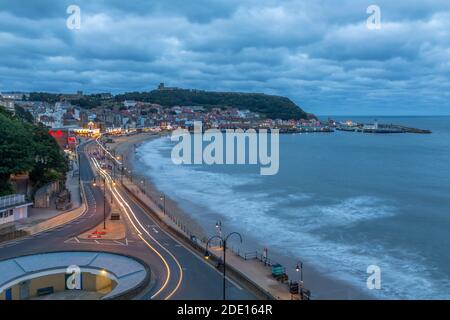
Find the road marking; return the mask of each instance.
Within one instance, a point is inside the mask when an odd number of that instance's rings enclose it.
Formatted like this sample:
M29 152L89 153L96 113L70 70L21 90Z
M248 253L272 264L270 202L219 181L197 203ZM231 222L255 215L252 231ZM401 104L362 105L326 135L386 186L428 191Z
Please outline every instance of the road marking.
M72 243L77 242L77 238L75 237L71 237L73 238L70 238L64 241L64 243ZM78 243L80 242L78 239Z
M168 236L177 243L185 249L189 251L191 254L211 268L213 270L222 276L222 272L219 271L216 267L211 264L207 262L205 262L204 258L199 256L199 255L187 246L186 246L182 244L173 236L169 233L163 230L164 234ZM225 278L239 290L243 290L241 286L239 285L233 280L226 276ZM139 207L145 212L149 210L144 208L138 203L133 199L130 197L131 200ZM148 214L149 219L154 220Z
M149 233L136 216L128 203L117 190L118 189L110 187L111 193L113 194L116 200L124 210L127 217L135 229L138 233L138 235L145 243L148 246L159 256L165 265L167 270L167 277L163 285L151 298L153 298L162 292L167 285L169 281L171 273L169 266L167 262L161 254L155 249L143 238L142 233L136 226L131 218L128 213L128 209L133 216L137 223L146 234L156 243L164 250L168 253L178 266L180 275L179 280L175 288L169 295L164 298L166 300L170 299L173 295L179 288L181 284L183 276L183 271L181 266L179 262L172 253L168 250L162 245L153 237ZM94 158L93 161L101 175L102 174L108 180L112 181L112 178L108 175L106 171L100 168L97 161L96 162ZM142 211L142 207L137 204L141 209ZM130 198L135 204L134 200Z
M145 240L141 234L139 234L139 236L145 244L159 256L163 262L166 268L167 272L167 276L163 285L162 286L151 298L152 299L162 292L166 287L169 281L171 272L170 273L170 268L167 262L162 255Z
M22 242L23 241L12 241L14 242L10 242L1 246L2 247L9 247L9 246L18 244Z

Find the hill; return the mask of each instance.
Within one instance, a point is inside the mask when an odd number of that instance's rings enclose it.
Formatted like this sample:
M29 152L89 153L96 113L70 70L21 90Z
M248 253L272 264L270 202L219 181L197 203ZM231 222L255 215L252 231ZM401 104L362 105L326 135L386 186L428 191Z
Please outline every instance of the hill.
M212 92L196 90L178 89L172 89L168 90L155 90L148 92L136 92L126 93L115 96L116 101L133 100L159 104L166 107L178 106L202 106L207 108L232 106L241 109L247 109L253 112L257 112L269 118L275 119L278 118L286 120L289 119L306 119L314 116L308 114L288 98L284 97L257 93Z

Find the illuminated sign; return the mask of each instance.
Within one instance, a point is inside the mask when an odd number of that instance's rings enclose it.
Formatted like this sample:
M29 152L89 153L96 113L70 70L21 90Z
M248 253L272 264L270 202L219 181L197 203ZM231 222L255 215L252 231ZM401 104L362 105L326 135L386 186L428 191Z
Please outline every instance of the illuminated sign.
M49 134L54 138L62 138L64 135L63 131L60 129L59 129L55 131L51 130L49 130Z

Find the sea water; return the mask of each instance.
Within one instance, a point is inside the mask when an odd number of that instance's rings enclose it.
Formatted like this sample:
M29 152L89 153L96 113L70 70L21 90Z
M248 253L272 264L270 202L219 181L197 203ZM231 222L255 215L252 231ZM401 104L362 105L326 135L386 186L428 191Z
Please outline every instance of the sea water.
M138 161L143 170L151 177L159 189L175 200L205 228L213 235L215 222L220 219L226 230L241 232L246 237L254 240L259 248L267 247L272 252L292 260L293 265L299 260L376 298L399 299L450 299L450 117L377 117L379 123L392 123L432 130L433 134L373 134L344 132L280 135L280 166L278 174L273 176L260 176L258 166L202 165L174 165L170 159L170 151L175 143L166 137L145 143L138 150ZM366 289L367 268L371 265L379 266L381 271L381 290ZM373 118L349 118L370 123ZM315 297L322 297L319 289Z

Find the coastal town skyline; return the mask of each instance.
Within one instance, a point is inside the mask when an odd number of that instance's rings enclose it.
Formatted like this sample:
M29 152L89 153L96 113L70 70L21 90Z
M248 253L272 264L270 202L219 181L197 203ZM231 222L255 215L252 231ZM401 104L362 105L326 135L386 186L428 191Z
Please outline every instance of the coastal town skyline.
M368 28L366 24L372 15L368 8L374 4L366 0L356 4L352 1L326 2L319 5L312 1L291 1L276 3L270 0L260 1L216 1L212 4L200 1L187 5L178 1L140 1L125 4L119 1L76 2L39 0L23 6L14 1L1 1L0 10L2 21L1 45L2 49L0 91L84 92L88 93L146 91L161 81L176 87L214 91L257 92L286 96L309 112L320 115L450 115L448 70L449 6L448 1L405 1L393 3L383 0L376 3L380 10L380 28ZM66 25L73 12L67 9L76 4L80 10L79 28L69 29ZM416 35L412 40L410 34Z
M107 313L130 304L130 309L184 319L247 318L279 318L282 312L318 317L326 309L335 313L339 308L324 308L307 300L377 300L366 309L385 312L382 300L450 300L449 274L450 186L450 0L339 0L129 0L35 0L31 1L1 0L0 9L0 308L2 316L9 305L18 316L21 308L8 300L120 300L128 302L108 303ZM58 303L84 318L84 309ZM38 301L32 305L65 316ZM344 313L362 312L343 303ZM415 314L416 303L403 308ZM110 317L101 310L95 316Z

